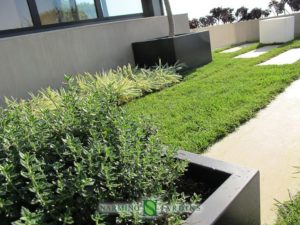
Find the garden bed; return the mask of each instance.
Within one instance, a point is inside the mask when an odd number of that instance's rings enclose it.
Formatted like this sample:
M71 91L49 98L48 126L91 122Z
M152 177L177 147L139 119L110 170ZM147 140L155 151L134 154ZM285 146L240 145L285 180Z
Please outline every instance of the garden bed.
M125 68L111 71L104 76L66 77L66 89L55 90L49 89L43 91L38 95L27 101L8 101L7 108L1 109L0 126L0 180L2 184L0 191L0 217L4 224L56 224L75 224L79 225L92 224L98 225L109 224L146 224L143 215L133 213L113 216L99 212L99 202L134 202L149 198L161 199L171 205L173 201L202 205L186 219L186 224L247 224L259 224L259 172L241 168L183 151L177 154L177 148L168 148L162 156L163 145L156 134L156 129L146 120L122 110L121 105L150 92L157 91L180 81L173 68L159 68L153 72L139 71L133 72L131 68ZM176 214L163 214L162 222L172 224L181 224L183 218ZM202 203L192 200L194 194L202 196ZM121 73L121 78L115 73ZM187 196L182 196L183 191Z
M282 203L277 202L279 203L278 204L277 220L275 224L276 225L293 225L300 224L300 193L298 193L294 196L290 196L290 200Z

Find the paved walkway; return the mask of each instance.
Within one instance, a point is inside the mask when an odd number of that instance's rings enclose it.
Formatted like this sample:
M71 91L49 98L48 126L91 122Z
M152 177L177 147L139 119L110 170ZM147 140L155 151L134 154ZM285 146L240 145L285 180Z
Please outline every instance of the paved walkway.
M262 47L251 51L235 57L236 58L254 58L264 54L273 49L278 47L280 45L267 45L269 46Z
M272 58L265 62L258 65L277 65L292 64L300 60L300 48L295 48L297 49L292 49L285 52L273 58Z
M300 190L300 175L294 173L298 171L294 166L300 166L300 80L293 83L285 92L281 94L265 109L259 112L256 118L252 119L233 133L209 149L206 155L210 157L226 161L246 167L260 169L261 181L261 206L262 224L272 224L276 218L276 214L275 199L282 201L289 199L288 190L293 194Z
M242 49L243 48L247 47L251 45L253 45L253 43L245 43L247 44L243 44L229 49L223 51L220 53L231 53L236 52Z

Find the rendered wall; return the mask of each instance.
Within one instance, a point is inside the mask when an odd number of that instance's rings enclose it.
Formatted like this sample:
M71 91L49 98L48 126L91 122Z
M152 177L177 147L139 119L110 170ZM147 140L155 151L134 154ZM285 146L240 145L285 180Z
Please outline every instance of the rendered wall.
M85 72L95 72L124 65L129 63L134 64L133 54L131 47L131 42L143 41L168 35L168 27L166 17L152 17L146 18L115 22L82 26L31 34L5 38L0 38L0 104L3 104L3 96L19 98L24 98L28 97L28 92L36 93L37 90L50 86L56 88L61 86L65 74L73 74ZM176 27L176 33L189 33L188 19L187 14L175 15Z
M208 30L210 33L211 43L212 49L222 48L223 47L240 43L255 41L259 40L259 20L250 20L252 21L248 21L230 24L212 26L210 27L197 29L193 31L203 31Z
M246 21L237 23L221 25L211 26L213 27L201 28L193 30L193 32L210 30L211 43L212 49L215 49L247 42L259 41L259 20L252 20L250 21ZM300 13L292 14L295 18L295 38L300 38ZM292 15L279 16L282 17L287 17ZM273 18L271 17L266 19Z
M262 20L259 22L260 36L260 43L265 44L281 43L285 43L294 40L295 36L295 19L294 15L289 17L274 18L270 19Z
M293 16L295 17L295 38L300 38L300 12L295 12L297 13L290 14L279 16L279 18ZM266 20L274 18L275 17L271 17L267 18L261 20Z

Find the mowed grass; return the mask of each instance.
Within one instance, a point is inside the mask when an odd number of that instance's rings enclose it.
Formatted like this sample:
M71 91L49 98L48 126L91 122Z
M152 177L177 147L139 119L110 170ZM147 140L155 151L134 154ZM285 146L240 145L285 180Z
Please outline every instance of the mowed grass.
M251 59L236 59L233 57L257 48L259 44L254 44L235 53L225 54L221 54L220 51L213 53L213 62L203 67L188 73L184 81L177 85L162 91L131 102L124 107L128 112L135 116L142 116L150 119L158 127L158 134L164 144L179 147L191 152L201 153L217 141L233 131L243 123L253 117L259 110L263 108L281 92L293 81L300 77L300 62L291 65L277 66L258 66L256 65L292 48L300 47L300 40L295 41L281 46L259 57Z

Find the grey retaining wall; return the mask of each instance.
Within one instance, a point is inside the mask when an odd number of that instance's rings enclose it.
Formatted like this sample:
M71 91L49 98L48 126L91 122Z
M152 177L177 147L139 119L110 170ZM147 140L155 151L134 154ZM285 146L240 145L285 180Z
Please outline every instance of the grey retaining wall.
M24 98L28 97L28 92L36 93L37 90L50 86L56 88L60 86L63 80L64 74L73 74L85 72L94 72L108 69L134 62L131 43L164 36L168 35L168 27L166 17L150 17L139 19L81 26L31 34L4 38L0 38L0 104L3 104L3 96L19 98ZM189 32L188 19L187 14L175 15L177 34Z

